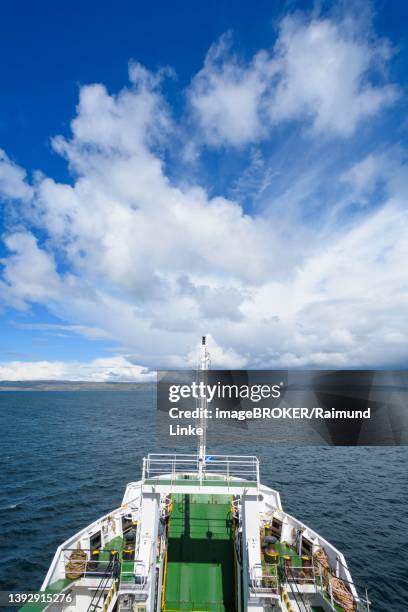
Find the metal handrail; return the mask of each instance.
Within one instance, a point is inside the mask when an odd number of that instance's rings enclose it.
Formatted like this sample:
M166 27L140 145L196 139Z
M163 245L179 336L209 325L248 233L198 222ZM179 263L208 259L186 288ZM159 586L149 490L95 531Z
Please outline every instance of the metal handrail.
M278 575L262 575L262 564L255 564L251 569L250 583L250 587L252 591L257 592L276 592L278 588ZM275 581L276 585L264 586L263 587L261 583L266 580L270 580L271 583Z
M362 612L369 611L369 604L367 605L365 601L360 598L358 594L358 589L355 582L342 577L339 579L347 585L352 585L355 589L357 593L357 597L350 591L351 594L356 605L358 606L360 605ZM320 561L314 557L313 559L314 563L326 572L328 572L333 577L337 577L334 572L333 568L328 569L324 567ZM342 567L348 570L348 567L342 563L339 559L337 559ZM319 572L322 580L322 587L323 585L323 581L324 573ZM327 591L332 599L332 596L328 589ZM333 598L336 603L338 602Z
M298 586L297 581L294 576L291 566L278 566L278 574L280 578L281 582L283 582L282 575L286 578L285 582L290 585L289 586L295 600L297 606L300 611L301 609L298 600L298 595L305 611L307 608L306 603L300 590ZM288 580L287 570L290 570L290 575L293 580ZM295 591L292 585L295 585L297 593Z
M96 612L99 607L99 603L104 594L105 590L107 587L109 580L113 579L113 581L118 580L118 571L119 563L116 558L111 560L96 590L89 606L86 612Z
M148 453L147 459L158 457L171 457L175 458L184 457L194 458L197 459L197 455L193 453ZM251 459L258 461L258 458L254 455L224 455L212 454L208 453L208 457L209 456L216 458L221 458L226 459L224 458L243 459Z
M206 482L211 481L211 476L221 476L226 477L227 481L234 479L241 479L245 481L255 481L259 486L259 461L256 456L240 455L208 455L204 468L204 473L200 478L200 464L197 455L189 454L150 454L144 459L143 466L143 481L156 476L170 476L173 481L177 479L177 475L183 474L195 476L199 479L203 478Z
M143 590L148 582L149 574L145 572L145 562L138 560L133 561L133 571L121 571L120 578L121 576L121 589L130 587L135 590ZM134 578L134 582L130 583L123 580L123 576L130 576ZM141 573L138 573L138 568L141 568ZM139 579L139 581L136 580Z
M286 568L287 569L291 570L291 574L293 577L295 582L311 582L315 583L315 578L314 567L312 566L291 566L287 565ZM313 576L304 576L304 577L296 575L297 571L304 571L306 570L312 570Z

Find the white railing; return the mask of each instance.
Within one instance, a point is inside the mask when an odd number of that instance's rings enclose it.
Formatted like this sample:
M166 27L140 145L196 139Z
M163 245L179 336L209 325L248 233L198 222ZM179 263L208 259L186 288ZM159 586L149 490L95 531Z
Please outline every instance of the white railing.
M132 571L123 571L122 569L120 576L121 580L120 585L120 590L129 591L144 591L146 587L148 580L148 575L145 569L145 563L142 561L136 560L133 562L134 566Z
M336 606L342 607L342 604L334 596L332 587L331 578L336 576L334 569L326 570L318 559L314 559L315 567L315 575L319 576L320 581L318 589L323 595L326 594L330 601L332 611L336 611ZM340 580L349 587L350 593L353 598L354 604L358 612L369 612L371 603L368 598L367 591L364 599L358 596L354 582L351 581L341 576ZM338 559L338 561L343 568L347 570L347 574L350 575L347 566Z
M263 571L262 565L259 563L250 568L250 580L249 585L252 592L256 594L277 593L279 585L279 580L277 574L264 574Z
M173 482L185 478L197 479L201 482L213 482L239 480L254 483L259 487L259 460L256 456L226 455L207 455L203 466L197 455L189 454L150 454L143 461L143 482L161 478L167 478Z

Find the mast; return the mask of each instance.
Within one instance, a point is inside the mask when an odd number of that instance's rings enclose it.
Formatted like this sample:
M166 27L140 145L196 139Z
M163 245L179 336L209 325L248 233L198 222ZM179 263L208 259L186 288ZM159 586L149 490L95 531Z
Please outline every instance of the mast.
M197 406L200 411L199 426L202 432L199 438L198 447L198 466L200 480L205 472L206 452L206 439L207 419L205 418L207 407L207 398L206 393L201 393L197 401ZM203 383L207 385L210 356L207 350L206 341L206 336L202 336L202 340L198 368L198 384Z

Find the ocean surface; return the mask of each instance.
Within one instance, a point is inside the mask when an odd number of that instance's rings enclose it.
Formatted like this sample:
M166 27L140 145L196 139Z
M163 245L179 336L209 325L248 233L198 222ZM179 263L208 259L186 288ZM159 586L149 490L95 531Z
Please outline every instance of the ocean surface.
M120 504L127 482L140 479L142 457L149 452L170 452L175 449L161 447L156 430L155 391L150 388L128 391L6 391L0 392L1 467L0 472L0 590L38 590L58 545L74 533ZM356 583L367 587L373 610L403 612L408 611L407 564L408 554L408 447L306 447L302 448L230 445L226 441L222 448L210 446L212 452L257 454L261 461L261 480L280 491L284 508L316 530L344 553Z

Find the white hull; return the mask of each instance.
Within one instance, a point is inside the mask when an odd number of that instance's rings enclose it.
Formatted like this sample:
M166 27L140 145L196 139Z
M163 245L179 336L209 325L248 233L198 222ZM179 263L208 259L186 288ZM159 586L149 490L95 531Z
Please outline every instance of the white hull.
M185 456L172 456L172 470L162 475L152 469L159 456L150 456L145 464L143 480L128 484L121 506L100 518L64 542L57 550L42 587L44 592L56 585L62 585L61 592L69 593L73 601L50 605L47 609L67 612L118 611L158 612L165 609L166 556L168 547L166 521L171 511L171 498L177 495L188 495L192 498L226 496L230 497L234 524L233 540L235 564L236 609L257 611L272 610L311 610L316 606L324 610L336 610L336 595L331 586L332 577L337 577L346 588L353 606L344 610L367 609L360 600L343 554L310 527L285 512L282 508L279 493L258 481L259 471L257 462L253 479L230 476L234 469L234 458L219 459L219 465L227 465L228 475L222 470L200 479L195 471L184 471ZM120 576L116 578L112 575L101 590L101 560L94 575L92 571L93 548L96 540L101 551L130 533L132 525L137 526L130 564L123 563ZM278 553L269 553L262 548L271 530L277 540L275 548L279 547L281 568L275 567L276 578L264 575L272 566L265 565L265 558ZM79 547L86 558L86 569L78 578L67 583L67 565L73 550ZM316 554L323 550L330 566L328 572L317 563ZM292 564L291 558L302 559L302 570ZM289 555L281 554L284 546ZM174 464L180 460L180 470ZM167 456L157 461L164 463Z

